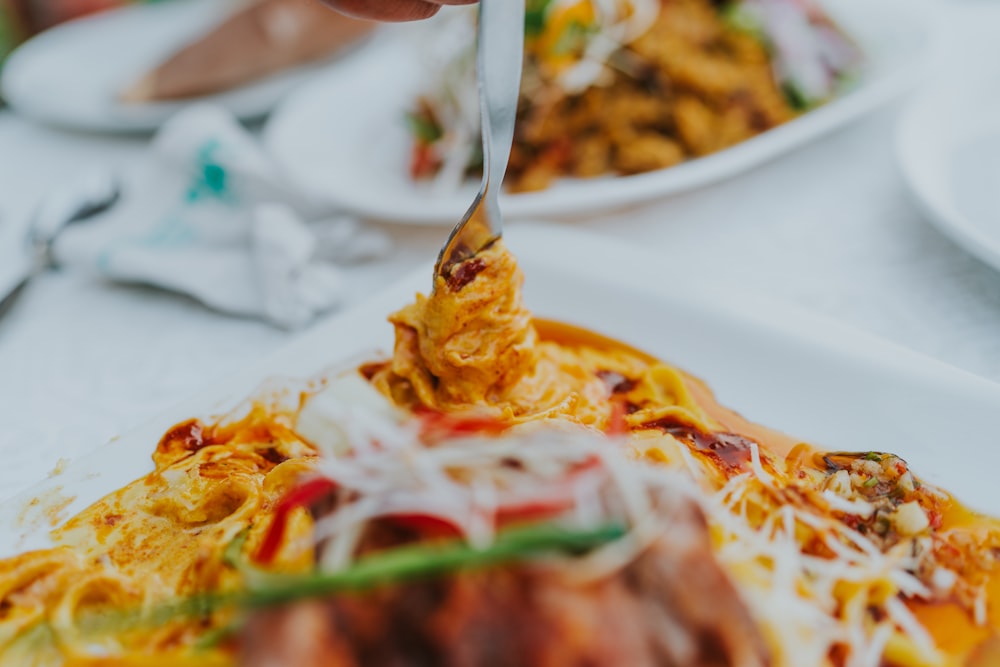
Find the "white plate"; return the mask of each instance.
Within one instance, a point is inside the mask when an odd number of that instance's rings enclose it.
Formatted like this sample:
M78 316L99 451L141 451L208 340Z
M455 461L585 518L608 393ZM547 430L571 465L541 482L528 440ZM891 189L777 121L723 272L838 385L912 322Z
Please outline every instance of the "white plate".
M331 71L301 89L276 109L264 133L265 144L294 181L320 201L338 205L370 217L397 222L454 224L469 206L478 184L470 183L463 190L441 194L422 184L413 183L407 173L410 140L403 122L405 111L425 85L427 73L423 72L412 41L402 39L372 45L348 68ZM549 217L596 213L700 187L738 174L816 138L876 108L908 89L919 78L929 47L923 20L910 0L825 0L824 5L860 43L868 60L868 68L858 88L800 118L717 154L651 173L625 177L561 181L544 192L508 195L503 205L508 217Z
M105 131L147 131L156 129L169 117L192 100L128 105L119 101L120 92L179 48L210 29L242 4L236 0L172 0L165 2L138 5L95 15L67 23L42 33L18 48L4 65L0 86L8 103L20 113L45 122L70 128ZM221 105L243 120L261 117L317 70L317 64L295 68L226 92L197 98Z
M993 60L979 62L986 67L971 67L975 74L966 71L960 80L929 89L914 102L901 121L897 138L897 156L906 181L931 222L939 229L967 251L1000 271L1000 66L1000 49L994 49Z
M538 315L581 325L628 342L675 363L707 379L723 403L735 407L746 416L831 449L895 451L907 459L924 478L952 490L973 506L1000 515L994 475L1000 464L996 422L1000 409L1000 386L872 337L769 301L714 287L689 288L690 276L672 275L662 267L671 259L601 237L554 227L514 225L507 237L526 275L526 302ZM0 507L0 555L47 544L47 523L31 523L59 498L76 498L64 511L73 512L152 469L150 455L167 428L189 417L215 415L236 405L263 379L277 375L306 377L377 347L390 351L393 332L385 317L430 285L431 264L353 310L331 318L267 360L211 388L73 464L64 472ZM24 508L33 498L43 499L40 506Z

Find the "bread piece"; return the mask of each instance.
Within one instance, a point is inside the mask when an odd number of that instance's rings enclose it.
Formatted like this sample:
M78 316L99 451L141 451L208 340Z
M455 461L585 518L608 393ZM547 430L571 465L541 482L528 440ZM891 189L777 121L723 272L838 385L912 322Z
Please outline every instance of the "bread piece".
M324 6L317 0L262 0L238 12L202 38L186 46L125 90L120 98L124 101L137 103L188 98L219 92L251 82L288 68L321 59L357 42L374 28L375 23L346 17Z

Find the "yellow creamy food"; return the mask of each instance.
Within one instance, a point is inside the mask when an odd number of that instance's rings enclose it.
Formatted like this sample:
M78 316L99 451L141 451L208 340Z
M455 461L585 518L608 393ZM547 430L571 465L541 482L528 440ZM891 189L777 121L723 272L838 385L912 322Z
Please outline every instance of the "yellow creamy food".
M996 522L968 512L946 494L919 483L902 460L887 453L825 453L750 422L718 404L703 381L625 345L567 326L535 320L522 302L520 269L501 241L437 280L433 291L389 317L397 335L391 359L363 365L360 372L397 405L413 412L473 413L515 428L529 421L572 424L617 434L615 445L653 466L675 466L688 471L708 496L708 517L718 559L737 585L771 644L775 665L844 667L852 646L864 646L882 656L877 664L901 667L993 665L990 651L1000 623L1000 579L996 575L1000 536ZM275 515L275 503L315 464L317 451L296 429L296 412L261 405L239 419L216 425L187 421L168 432L153 453L155 471L94 504L53 533L59 547L0 561L0 664L37 665L231 664L235 655L232 643L201 651L197 642L234 619L219 612L196 620L172 620L153 627L93 635L85 622L89 611L145 605L241 586L242 578L225 555L236 536L246 536L237 552L255 554ZM271 568L294 573L312 564L311 518L303 509L293 514Z

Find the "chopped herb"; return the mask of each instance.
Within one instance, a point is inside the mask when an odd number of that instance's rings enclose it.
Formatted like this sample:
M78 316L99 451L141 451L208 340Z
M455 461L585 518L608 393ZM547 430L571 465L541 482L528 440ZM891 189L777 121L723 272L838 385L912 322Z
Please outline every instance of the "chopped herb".
M865 454L864 459L870 461L882 462L882 456L875 452L869 452Z
M222 556L224 563L239 570L244 564L242 557L242 550L248 536L248 529L244 529L237 534L227 545L224 550Z
M871 488L877 485L879 481L877 477L871 477L862 484L866 488Z
M786 81L781 84L781 90L789 104L792 108L798 111L805 111L809 109L814 105L802 91L792 82Z
M526 37L536 37L544 31L545 25L545 20L548 9L553 0L527 0L525 8L525 33Z
M436 142L443 136L443 131L441 127L431 119L422 114L410 112L406 114L407 124L411 133L418 141L429 144Z
M760 22L754 14L746 9L740 1L727 3L721 8L719 13L723 23L730 29L745 33L764 42L764 31Z

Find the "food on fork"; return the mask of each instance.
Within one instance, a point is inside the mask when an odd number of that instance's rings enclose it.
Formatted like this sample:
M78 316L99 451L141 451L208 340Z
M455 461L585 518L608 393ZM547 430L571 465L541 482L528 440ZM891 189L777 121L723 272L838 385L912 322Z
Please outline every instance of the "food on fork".
M558 178L637 174L663 168L727 148L782 124L836 97L859 72L863 62L859 49L812 0L530 0L526 25L525 71L517 127L506 184L513 192L542 190ZM441 186L452 187L481 168L482 158L476 144L478 122L471 44L454 36L436 42L431 59L434 78L409 113L412 138L411 175L416 179L433 179ZM460 34L469 29L464 24L447 27Z
M390 316L397 338L392 356L254 401L213 425L190 419L167 432L153 454L155 471L89 507L53 533L58 546L0 562L0 660L9 664L96 666L155 664L226 665L607 665L847 667L978 667L995 663L1000 632L1000 522L968 510L944 491L925 483L893 453L825 451L748 421L718 403L704 382L625 344L571 326L534 319L521 298L521 270L501 239L437 279L432 292Z
M230 17L203 37L182 48L122 92L122 100L137 103L188 98L217 93L259 80L292 67L321 60L354 45L374 28L374 23L348 17L331 10L314 0L260 0Z

